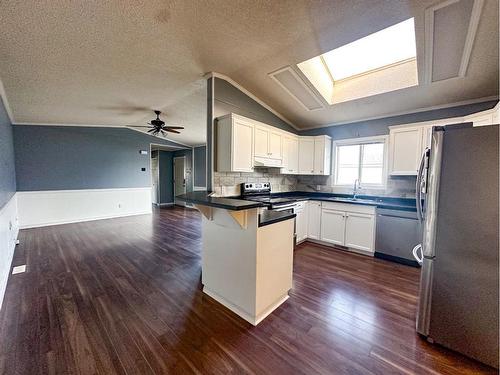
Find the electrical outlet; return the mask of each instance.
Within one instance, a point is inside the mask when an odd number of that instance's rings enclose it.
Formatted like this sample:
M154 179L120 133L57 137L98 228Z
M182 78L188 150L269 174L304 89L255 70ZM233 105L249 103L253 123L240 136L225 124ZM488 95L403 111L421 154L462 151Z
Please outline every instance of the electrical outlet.
M122 204L120 203L118 203L118 208L122 208Z

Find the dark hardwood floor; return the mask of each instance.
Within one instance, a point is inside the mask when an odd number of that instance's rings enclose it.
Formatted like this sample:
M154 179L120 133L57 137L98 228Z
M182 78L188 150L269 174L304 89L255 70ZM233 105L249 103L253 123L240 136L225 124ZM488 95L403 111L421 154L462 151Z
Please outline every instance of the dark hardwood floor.
M415 333L415 316L419 271L413 268L306 243L297 247L294 263L294 286L289 300L255 328L201 292L200 278L201 218L197 211L171 208L158 210L148 215L24 230L20 234L20 244L16 249L14 265L27 263L27 273L10 276L3 308L0 314L0 368L2 374L98 374L227 373L288 374L474 374L497 372L449 351L427 343Z

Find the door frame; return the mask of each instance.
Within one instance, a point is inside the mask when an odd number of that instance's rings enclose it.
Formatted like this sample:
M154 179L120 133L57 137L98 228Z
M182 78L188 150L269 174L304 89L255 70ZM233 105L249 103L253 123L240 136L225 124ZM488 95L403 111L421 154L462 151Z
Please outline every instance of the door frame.
M183 171L185 184L184 185L183 193L187 193L186 168L186 156L175 156L177 157L173 157L173 184L174 200L174 204L176 205L185 206L185 202L180 200L176 199L176 195L178 195L177 191L176 190L175 173L175 169L176 159L183 159Z

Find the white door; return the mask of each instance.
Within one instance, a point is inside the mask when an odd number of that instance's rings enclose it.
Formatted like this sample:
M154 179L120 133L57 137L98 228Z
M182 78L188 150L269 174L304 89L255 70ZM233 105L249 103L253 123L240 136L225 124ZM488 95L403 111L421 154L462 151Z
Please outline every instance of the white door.
M345 246L359 250L373 252L374 233L375 223L374 215L361 214L346 212L345 229Z
M284 137L283 140L283 164L284 168L282 169L282 173L289 174L298 173L298 138Z
M300 137L299 140L299 174L309 174L309 175L314 173L314 138L304 138Z
M231 170L238 172L252 172L254 159L253 155L254 139L254 126L249 122L242 121L235 119L233 124L232 135L233 136L231 153L232 163Z
M420 160L422 148L422 127L415 127L413 128L391 129L390 134L390 146L391 156L390 154L391 164L390 173L393 175L416 175Z
M268 143L269 151L269 157L275 159L282 159L282 134L277 132L271 131L269 133L269 139Z
M345 227L345 212L328 209L323 208L321 212L321 240L330 243L340 245L344 245Z
M304 208L300 208L296 210L296 234L297 238L296 239L297 243L300 242L304 241L307 237L307 205L305 205Z
M152 203L155 204L161 203L159 201L159 193L158 195L159 187L159 159L157 153L155 156L151 158L151 166L152 188Z
M185 203L176 199L175 197L182 194L186 194L186 184L185 161L185 157L175 157L174 160L174 203L180 205L185 205Z
M256 125L255 128L255 136L254 155L257 157L269 157L269 148L268 144L269 138L269 131L267 128Z
M308 238L319 240L321 231L321 202L315 201L309 201L307 205L308 205Z

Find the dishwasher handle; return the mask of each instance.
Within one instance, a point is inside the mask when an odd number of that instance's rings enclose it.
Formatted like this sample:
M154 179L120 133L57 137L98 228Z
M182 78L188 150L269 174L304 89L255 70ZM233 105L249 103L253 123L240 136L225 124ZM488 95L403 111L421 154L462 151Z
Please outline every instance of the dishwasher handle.
M419 244L415 246L412 251L414 257L421 266L423 262L423 257L422 244ZM419 252L420 249L420 255L418 254Z

